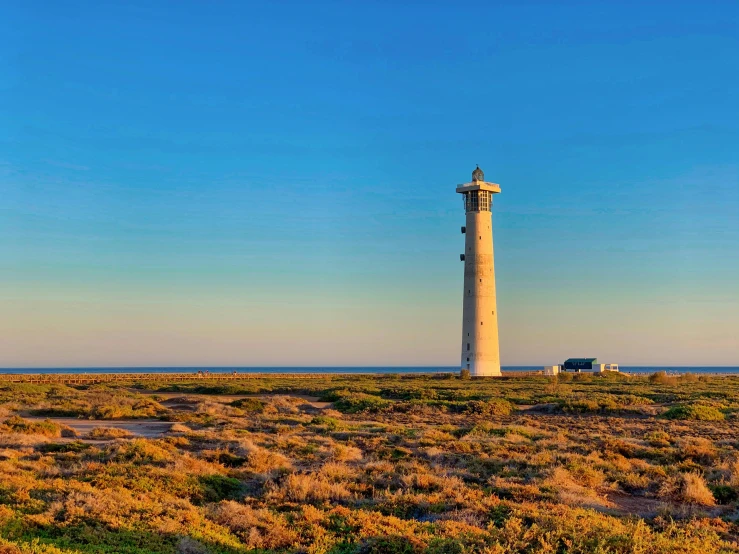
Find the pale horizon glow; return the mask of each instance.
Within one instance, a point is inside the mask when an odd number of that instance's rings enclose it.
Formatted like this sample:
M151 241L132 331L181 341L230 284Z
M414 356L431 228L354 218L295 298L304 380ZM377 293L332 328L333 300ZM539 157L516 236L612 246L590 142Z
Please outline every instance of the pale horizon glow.
M0 23L4 42L0 62L0 368L66 367L457 366L461 339L463 210L454 186L468 180L476 163L503 188L492 209L502 366L554 364L578 355L629 366L739 366L739 4L727 2L714 11L695 1L643 6L607 1L583 10L581 2L477 2L392 5L381 2L261 5L241 2L153 4L136 0L117 5L11 3Z

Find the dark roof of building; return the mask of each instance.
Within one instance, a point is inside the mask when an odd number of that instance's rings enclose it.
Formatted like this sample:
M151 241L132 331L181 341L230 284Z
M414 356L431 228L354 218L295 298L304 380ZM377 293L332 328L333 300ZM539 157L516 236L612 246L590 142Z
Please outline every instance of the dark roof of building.
M597 358L570 358L565 361L565 363L576 363L580 362L587 363L597 363Z

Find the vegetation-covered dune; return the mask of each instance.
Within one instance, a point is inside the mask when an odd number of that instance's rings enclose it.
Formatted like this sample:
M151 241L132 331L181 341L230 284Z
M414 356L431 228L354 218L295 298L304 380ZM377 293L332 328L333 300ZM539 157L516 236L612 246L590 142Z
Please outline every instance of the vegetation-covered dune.
M348 553L718 553L739 552L739 377L600 377L588 375L468 380L450 376L384 376L319 378L254 378L220 384L203 378L189 383L152 383L85 386L0 384L0 552L69 553L235 553L239 552Z

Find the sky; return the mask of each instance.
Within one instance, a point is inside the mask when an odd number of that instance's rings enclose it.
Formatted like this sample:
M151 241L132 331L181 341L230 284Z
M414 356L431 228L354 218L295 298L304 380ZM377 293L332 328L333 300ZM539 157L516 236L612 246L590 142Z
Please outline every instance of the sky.
M492 208L502 365L556 364L573 355L628 365L739 365L739 3L732 1L623 1L196 2L188 1L66 2L4 1L0 21L0 367L159 366L458 365L461 340L463 208L454 186L468 180L477 163L503 189Z

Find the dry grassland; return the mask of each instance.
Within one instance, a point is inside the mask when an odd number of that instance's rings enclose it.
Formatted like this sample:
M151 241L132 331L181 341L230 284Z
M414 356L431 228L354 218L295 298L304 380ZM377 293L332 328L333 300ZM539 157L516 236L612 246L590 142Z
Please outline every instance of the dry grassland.
M450 376L381 376L302 379L273 377L230 382L154 383L82 386L7 384L0 389L0 553L277 553L490 553L571 554L580 553L739 553L739 377L577 377L468 380Z

